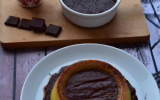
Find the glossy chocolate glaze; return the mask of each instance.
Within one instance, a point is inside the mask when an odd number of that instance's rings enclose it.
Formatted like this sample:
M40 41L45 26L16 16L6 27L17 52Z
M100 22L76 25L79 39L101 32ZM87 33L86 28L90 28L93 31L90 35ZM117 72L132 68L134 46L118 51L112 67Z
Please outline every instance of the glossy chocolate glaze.
M103 12L113 7L115 4L117 0L63 0L64 4L65 4L70 8L75 11L82 13L91 14L95 14Z
M62 67L59 71L59 72L52 75L51 76L47 85L45 86L43 92L44 90L44 96L43 100L50 100L51 93L52 87L53 89L54 84L63 71L68 67L66 66L64 67ZM134 89L131 84L130 84L128 80L126 80L127 82L127 84L131 93L131 100L138 100L136 93L135 87ZM104 100L106 99L102 99L100 100ZM94 100L93 98L92 100Z
M85 70L80 72L79 72L71 76L67 82L66 87L66 95L68 100L101 100L117 100L118 92L118 86L116 81L115 78L108 73L100 70Z

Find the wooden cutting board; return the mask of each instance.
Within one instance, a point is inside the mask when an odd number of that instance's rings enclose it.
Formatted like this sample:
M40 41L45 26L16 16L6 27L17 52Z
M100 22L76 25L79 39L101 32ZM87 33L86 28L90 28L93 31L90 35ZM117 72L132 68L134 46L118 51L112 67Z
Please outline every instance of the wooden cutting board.
M80 43L97 43L108 44L123 43L144 42L148 40L149 38L149 34L144 14L143 15L143 10L141 5L140 0L121 0L121 2L118 8L116 15L112 21L105 25L97 28L85 28L77 26L73 24L68 20L65 17L62 12L61 7L59 0L44 0L42 4L39 6L35 8L29 8L21 7L16 0L0 0L0 39L1 45L5 48L15 48L34 47L55 46L62 46ZM62 31L58 38L52 37L53 36L48 36L43 33L36 33L32 31L29 31L16 28L4 25L4 23L9 15L18 17L23 18L30 19L33 17L41 18L46 20L46 25L52 24L60 26L62 26L63 30Z

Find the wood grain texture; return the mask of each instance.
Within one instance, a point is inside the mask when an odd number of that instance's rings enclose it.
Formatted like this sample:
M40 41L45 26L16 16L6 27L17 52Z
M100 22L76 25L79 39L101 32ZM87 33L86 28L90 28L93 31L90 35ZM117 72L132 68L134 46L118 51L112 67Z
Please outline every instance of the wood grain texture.
M158 43L156 47L155 45L155 49L154 47L153 52L155 60L158 70L159 72L160 70L160 42L159 45Z
M117 47L132 55L133 56L143 63L148 69L151 73L155 73L155 70L153 62L150 51L148 43L138 43L134 44L122 44L115 46Z
M153 2L153 5L157 14L160 14L160 1L158 0L154 0L157 2Z
M2 33L2 28L0 26L0 33ZM1 8L2 6L1 1L0 2L0 10ZM1 10L0 11L0 20L1 19L1 14ZM1 20L0 21L1 24L2 22L2 20ZM1 38L1 34L0 36ZM1 40L0 42L1 44Z
M160 29L156 27L150 22L147 20L147 22L150 34L151 47L153 48L152 51L153 51L153 55L155 59L156 65L159 71L160 69L160 42L157 41L160 41Z
M147 3L141 2L141 3L143 10L144 14L154 14L154 9L153 11L152 7L150 3ZM149 2L149 0L147 1Z
M12 100L13 95L12 91L13 93L13 78L14 62L14 51L12 50L4 50L1 46L0 44L0 100Z
M160 29L159 29L153 25L150 21L146 20L147 22L148 27L150 35L151 46L153 46L160 38Z
M62 48L64 46L56 46L52 47L48 47L47 50L47 54L49 54L58 49Z
M139 44L138 49L139 47L138 52L139 58L138 58L148 69L151 73L155 73L156 72L155 69L153 62L153 59L152 59L150 50L149 45L148 43L142 43L144 44Z
M30 71L38 61L44 57L44 48L33 48L31 49L19 49L17 50L17 54L16 69L16 99L14 100L20 100L20 95L23 84L27 76Z

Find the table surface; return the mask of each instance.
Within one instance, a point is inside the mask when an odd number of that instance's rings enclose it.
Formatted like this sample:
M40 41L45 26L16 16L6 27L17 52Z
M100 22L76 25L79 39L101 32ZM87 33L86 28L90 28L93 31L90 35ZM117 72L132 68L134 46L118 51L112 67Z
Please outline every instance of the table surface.
M22 87L26 77L30 71L39 60L40 60L48 54L62 47L58 46L54 47L31 48L23 49L9 49L11 50L3 49L0 44L0 100L20 100L20 95ZM150 34L150 40L147 42L143 43L123 44L115 44L111 46L113 46L123 50L130 54L141 61L147 68L151 73L155 73L159 71L160 69L160 25L159 21L160 15L160 2L159 0L155 0L150 3L149 0L142 0L142 5L145 16L146 16L146 20ZM158 14L159 18L157 16Z

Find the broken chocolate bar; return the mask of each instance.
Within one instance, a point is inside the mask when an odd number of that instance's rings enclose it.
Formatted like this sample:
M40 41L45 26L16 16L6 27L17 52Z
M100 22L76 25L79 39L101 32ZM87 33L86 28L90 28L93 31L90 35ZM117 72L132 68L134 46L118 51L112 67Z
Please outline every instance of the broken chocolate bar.
M40 32L44 32L45 26L46 28L45 21L44 19L41 19L33 17L30 23L30 29L32 29L34 31Z
M62 27L58 26L57 26L50 24L46 30L45 34L48 35L55 36L53 37L58 37L58 36L62 30Z
M31 30L29 26L31 21L32 20L25 19L21 19L21 20L18 27L21 29Z
M5 22L4 24L9 26L18 27L18 26L20 19L20 18L12 16L9 16Z

